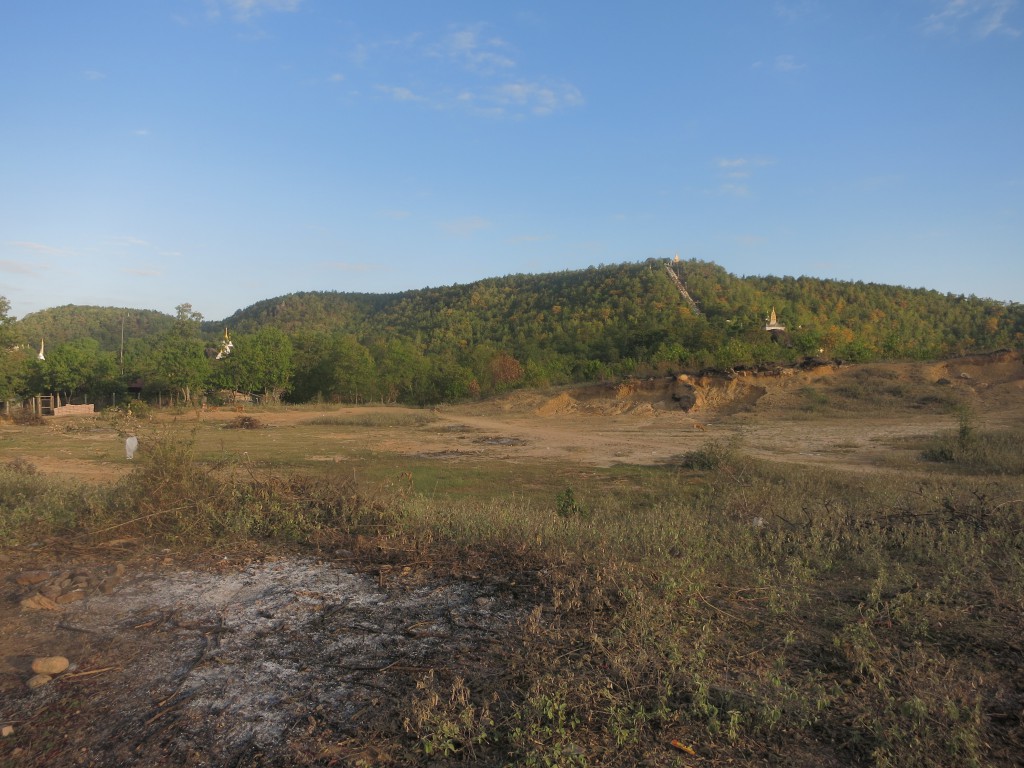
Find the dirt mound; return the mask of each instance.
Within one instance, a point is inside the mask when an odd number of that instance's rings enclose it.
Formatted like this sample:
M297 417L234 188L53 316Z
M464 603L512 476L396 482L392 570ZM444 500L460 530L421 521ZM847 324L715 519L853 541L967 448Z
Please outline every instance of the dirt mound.
M628 380L619 383L587 385L562 392L542 402L534 411L537 415L550 417L571 414L602 416L632 415L650 418L662 412L695 412L705 410L727 412L752 407L768 390L747 376L719 375L686 376Z
M577 401L567 393L562 393L551 398L540 405L536 410L537 414L543 416L553 416L576 412L578 405Z

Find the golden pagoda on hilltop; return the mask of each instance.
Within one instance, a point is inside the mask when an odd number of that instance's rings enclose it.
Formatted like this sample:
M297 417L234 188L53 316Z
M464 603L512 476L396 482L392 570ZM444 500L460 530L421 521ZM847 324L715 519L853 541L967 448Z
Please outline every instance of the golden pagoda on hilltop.
M764 331L785 331L785 326L780 324L778 321L774 306L766 319L766 323L764 327Z

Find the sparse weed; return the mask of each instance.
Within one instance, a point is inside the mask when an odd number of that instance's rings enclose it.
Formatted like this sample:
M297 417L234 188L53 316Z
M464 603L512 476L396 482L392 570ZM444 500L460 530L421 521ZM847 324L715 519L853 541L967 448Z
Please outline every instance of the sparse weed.
M1007 429L981 432L976 426L968 413L961 411L958 417L957 431L938 435L926 444L920 455L927 461L950 465L960 471L973 474L1024 475L1024 431Z
M397 411L393 413L382 411L374 411L366 413L350 414L334 414L318 416L304 423L311 425L320 426L360 427L380 428L385 427L421 427L436 421L436 417L427 412L417 413L410 413L406 411Z
M565 518L579 517L585 515L587 511L583 505L576 498L572 487L566 487L556 498L556 512L560 517Z
M671 765L670 738L696 745L722 764L1013 765L1024 747L1019 721L1020 694L1012 679L1024 626L1024 473L1020 432L988 433L962 413L956 429L935 442L950 449L949 468L970 467L970 474L923 473L924 480L883 473L863 476L755 462L737 446L711 442L676 466L636 470L627 489L623 475L536 477L534 494L464 494L436 490L451 471L432 468L389 489L390 497L374 502L354 482L331 473L276 473L236 456L200 462L192 439L151 429L140 436L145 449L121 483L91 495L68 489L20 464L0 466L0 534L16 544L53 531L131 531L167 542L202 543L251 537L316 542L319 536L374 531L415 543L416 558L433 548L460 553L441 564L489 563L480 572L529 582L533 605L516 637L503 638L487 672L452 670L425 675L394 727L404 723L410 762L455 762L523 766ZM459 467L479 485L505 485L507 467Z
M735 457L735 453L731 446L713 440L708 442L698 449L687 453L683 456L681 464L683 468L703 471L718 470Z
M415 736L425 756L429 758L444 758L457 755L470 760L477 755L478 749L488 741L490 730L494 723L487 703L473 703L470 691L462 678L456 677L447 689L438 683L435 670L430 670L417 684L411 707L411 714L404 722L404 729Z

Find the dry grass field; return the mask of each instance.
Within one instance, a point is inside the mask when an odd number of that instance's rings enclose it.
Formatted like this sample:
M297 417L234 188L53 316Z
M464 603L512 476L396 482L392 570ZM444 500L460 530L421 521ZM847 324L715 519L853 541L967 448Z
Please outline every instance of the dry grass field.
M0 763L27 766L316 765L747 766L1017 765L1024 745L1024 369L1019 353L998 353L931 364L825 365L517 392L496 400L429 409L321 406L117 413L0 426L0 728ZM34 659L66 656L69 669L30 689ZM139 454L125 459L126 435L139 436Z

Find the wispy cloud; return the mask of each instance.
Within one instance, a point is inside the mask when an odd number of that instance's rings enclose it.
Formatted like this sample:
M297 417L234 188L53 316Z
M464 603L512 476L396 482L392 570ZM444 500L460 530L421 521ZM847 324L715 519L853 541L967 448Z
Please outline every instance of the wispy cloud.
M419 33L395 39L356 45L349 56L361 70L372 66L381 52L387 52L390 64L401 63L415 74L414 87L391 75L374 87L397 101L416 103L438 109L464 109L479 115L498 117L546 116L558 111L580 106L584 103L583 94L575 85L558 79L535 74L527 76L520 72L520 64L514 56L512 45L489 31L485 23L452 27L440 37ZM432 66L424 67L425 60L429 60Z
M92 81L97 81L102 80L106 78L106 74L100 71L96 70L85 70L82 74L85 79Z
M783 54L777 56L769 62L761 60L756 61L752 64L753 69L769 69L783 73L789 73L798 71L804 69L805 65L797 59L797 57L791 54Z
M509 46L503 39L493 36L483 37L484 24L478 24L454 29L437 45L430 49L431 54L450 58L471 71L484 72L513 68L516 63L508 53Z
M9 246L16 249L29 252L39 256L71 256L76 254L73 250L30 241L13 241L8 243Z
M777 71L784 72L790 72L797 71L804 68L804 65L797 60L795 56L786 54L788 55L780 55L775 58L774 66Z
M735 157L733 158L721 158L717 160L716 164L722 173L731 178L746 178L750 176L754 169L775 164L773 159L757 157L752 158L742 157Z
M781 0L773 4L773 12L779 17L788 22L796 22L810 15L816 11L816 4L807 0Z
M775 164L773 159L760 157L733 157L729 158L719 158L716 163L720 180L718 188L719 194L736 197L747 197L751 193L749 182L756 169Z
M208 14L214 17L219 16L224 9L239 21L246 21L265 12L296 12L304 0L206 0Z
M926 34L957 34L965 32L976 38L983 39L995 34L1002 34L1014 37L1021 36L1021 30L1010 23L1009 17L1017 5L1017 0L941 0L939 9L925 18L922 26Z
M461 237L467 237L490 226L491 222L481 217L475 216L471 216L442 222L440 226L444 231L451 235Z
M534 82L519 81L503 85L497 88L494 94L495 101L502 105L510 105L522 107L536 115L546 115L565 107L574 107L584 104L581 92L572 84L547 85Z
M397 86L381 85L379 84L374 87L379 91L389 96L395 101L412 102L423 102L427 101L426 97L417 94L405 87Z

